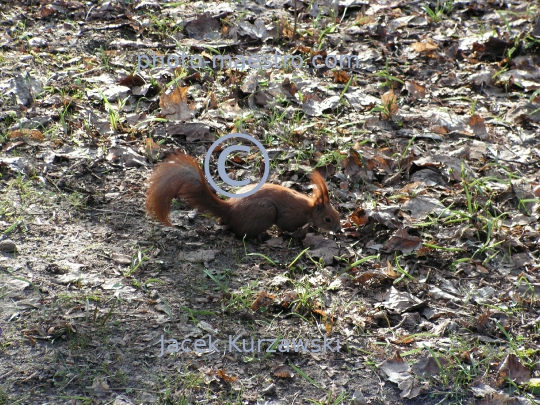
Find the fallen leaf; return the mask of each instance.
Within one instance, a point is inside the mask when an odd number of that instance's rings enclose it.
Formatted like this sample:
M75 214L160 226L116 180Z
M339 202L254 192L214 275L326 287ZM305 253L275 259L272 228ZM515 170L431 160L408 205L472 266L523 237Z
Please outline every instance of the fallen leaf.
M428 39L427 42L416 42L411 45L412 49L417 52L420 53L430 53L437 49L439 47L438 46L432 39Z
M469 121L469 125L472 129L475 135L476 135L481 139L485 139L488 135L484 119L478 115L476 114L475 114L470 117Z
M273 373L276 377L285 378L293 378L294 374L289 366L285 365L279 365L275 367L274 366Z
M181 121L186 121L192 119L195 115L195 108L189 105L187 99L187 92L190 87L181 87L177 86L170 94L161 94L159 104L161 108L161 113L169 119Z
M216 19L212 17L210 13L205 13L198 16L194 19L187 23L184 28L190 38L201 40L213 40L221 38L221 28L219 23Z
M10 139L19 138L25 138L33 140L42 141L44 140L44 136L43 136L42 132L36 129L23 129L19 130L15 130L9 133L9 135Z
M348 83L350 79L350 75L347 72L343 71L333 71L334 81L336 83Z
M272 305L274 301L275 297L274 295L271 295L265 292L260 292L262 293L259 293L256 299L250 308L254 311L258 311L262 307L266 308Z
M382 250L390 253L398 250L405 254L410 253L417 249L421 246L421 239L418 237L409 235L406 229L403 228L396 231L394 235L384 244Z
M324 238L324 236L319 234L307 234L303 241L303 245L310 247L309 255L316 258L320 258L327 264L332 263L334 256L339 256L339 249L335 240L329 239Z
M425 88L420 85L415 81L411 81L407 81L405 86L412 98L417 99L424 98L426 94Z
M422 357L415 363L411 366L411 370L414 374L419 375L425 378L437 376L445 367L448 362L444 357L439 356L436 361L430 354ZM440 363L440 368L438 367Z
M399 108L397 104L397 95L395 95L392 89L385 93L381 96L381 100L382 104L386 107L386 111L384 112L383 113L383 117L387 119L392 117L396 115L399 109Z
M501 386L506 385L506 380L508 379L513 381L519 384L525 383L529 381L531 377L531 370L521 364L520 359L514 354L508 354L507 356L499 368L497 375L498 380L498 384Z
M238 378L236 377L228 376L225 371L226 370L220 369L219 369L216 374L218 377L228 383L230 383L235 382Z

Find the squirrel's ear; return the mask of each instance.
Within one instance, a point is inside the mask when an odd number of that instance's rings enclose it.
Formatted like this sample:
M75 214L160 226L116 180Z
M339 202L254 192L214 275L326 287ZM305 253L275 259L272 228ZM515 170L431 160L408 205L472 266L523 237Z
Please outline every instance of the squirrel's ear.
M322 176L317 170L312 173L311 180L315 187L313 192L316 199L316 204L324 204L329 202L329 196L327 186Z

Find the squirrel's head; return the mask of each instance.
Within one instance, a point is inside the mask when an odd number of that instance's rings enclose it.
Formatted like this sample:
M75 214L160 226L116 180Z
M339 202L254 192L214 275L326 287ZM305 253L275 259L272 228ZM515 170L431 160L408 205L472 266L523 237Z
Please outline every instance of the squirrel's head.
M330 204L327 186L321 175L315 170L310 178L314 186L314 197L315 205L314 203L313 221L316 226L324 230L329 231L337 232L341 230L340 217L336 209Z

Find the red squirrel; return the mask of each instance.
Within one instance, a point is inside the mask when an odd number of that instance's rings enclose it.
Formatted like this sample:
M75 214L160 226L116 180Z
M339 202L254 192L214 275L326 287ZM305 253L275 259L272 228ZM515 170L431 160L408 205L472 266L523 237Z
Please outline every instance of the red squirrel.
M282 186L271 184L265 184L255 193L245 197L222 200L211 191L199 165L193 157L176 151L154 169L147 193L146 208L149 214L165 224L171 226L168 216L173 198L185 199L191 207L201 212L209 214L219 219L221 224L226 225L241 238L245 236L252 238L257 236L275 224L283 231L292 232L309 223L328 231L337 231L341 230L339 213L330 204L328 191L325 181L317 171L313 172L311 179L314 186L313 196L310 197Z

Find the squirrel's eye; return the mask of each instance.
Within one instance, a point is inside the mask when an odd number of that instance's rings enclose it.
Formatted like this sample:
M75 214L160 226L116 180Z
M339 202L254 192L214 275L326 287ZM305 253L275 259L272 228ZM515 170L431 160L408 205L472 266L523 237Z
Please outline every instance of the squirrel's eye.
M325 217L325 222L330 223L331 222L331 218L329 217Z

